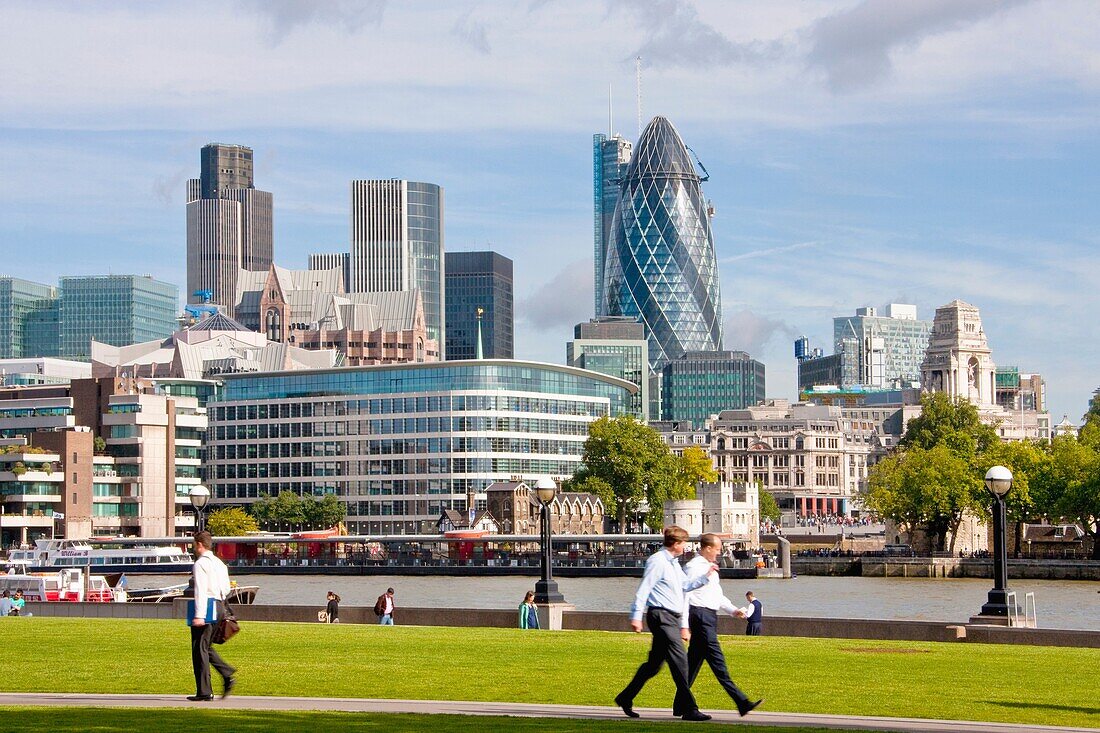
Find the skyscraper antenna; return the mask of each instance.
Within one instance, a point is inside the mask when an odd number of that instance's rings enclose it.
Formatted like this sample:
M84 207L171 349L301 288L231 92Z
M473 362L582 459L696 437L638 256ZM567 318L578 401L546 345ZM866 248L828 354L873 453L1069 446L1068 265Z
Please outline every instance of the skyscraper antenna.
M642 131L642 85L641 78L642 60L640 56L637 56L635 61L636 69L636 94L637 116L637 134L639 139Z
M611 83L609 83L608 90L608 137L609 139L614 136L613 125L613 112L612 89Z

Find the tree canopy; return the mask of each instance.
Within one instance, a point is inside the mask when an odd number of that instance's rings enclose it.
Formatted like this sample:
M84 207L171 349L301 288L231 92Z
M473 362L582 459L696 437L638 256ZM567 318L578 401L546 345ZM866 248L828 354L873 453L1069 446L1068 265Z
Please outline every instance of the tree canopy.
M254 517L238 507L230 507L213 511L206 520L205 527L212 535L221 537L244 536L259 529L258 523Z
M655 430L629 416L599 418L589 426L589 436L585 444L581 467L567 483L569 490L590 492L600 497L609 513L617 518L620 529L625 530L628 516L638 513L643 501L648 505L646 523L653 528L661 527L664 501L694 497L694 484L699 476L707 478L715 475L704 470L699 454L710 464L703 451L692 452L686 461L674 455Z
M319 500L311 497L301 497L295 493L283 490L276 496L263 495L250 506L250 514L266 529L272 529L275 525L284 524L299 528L306 526L317 528L328 528L339 524L346 516L346 507L334 494L327 494Z
M779 522L781 517L781 511L773 494L758 484L758 504L760 520L770 520L774 523Z

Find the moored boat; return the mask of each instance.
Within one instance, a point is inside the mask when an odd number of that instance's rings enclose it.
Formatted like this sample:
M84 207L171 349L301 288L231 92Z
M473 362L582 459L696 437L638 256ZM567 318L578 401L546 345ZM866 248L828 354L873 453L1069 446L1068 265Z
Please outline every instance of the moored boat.
M156 546L148 545L114 546L98 543L94 546L83 540L44 539L37 540L33 549L14 549L9 554L9 563L25 566L32 572L49 572L69 568L89 566L94 570L103 572L136 574L145 573L167 574L190 573L195 559L189 553L175 546Z

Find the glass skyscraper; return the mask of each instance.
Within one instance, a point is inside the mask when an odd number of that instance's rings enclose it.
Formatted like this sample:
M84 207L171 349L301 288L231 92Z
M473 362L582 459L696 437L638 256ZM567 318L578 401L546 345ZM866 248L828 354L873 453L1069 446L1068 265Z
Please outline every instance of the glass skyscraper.
M61 277L60 340L62 358L89 360L91 340L115 346L124 346L167 337L177 330L178 286L144 276L128 275Z
M57 295L55 287L11 277L0 277L0 358L44 357L58 355L57 330Z
M613 220L603 286L607 315L635 317L646 326L650 345L649 361L654 370L690 351L713 351L721 349L722 331L720 288L708 207L700 191L701 180L683 142L673 125L664 117L655 117L642 133L621 185Z
M638 392L630 397L629 414L644 422L657 417L650 409L651 374L649 369L648 346L644 326L630 318L603 317L575 325L574 340L567 343L566 352L566 363L571 366L601 373L631 382L638 386Z
M595 316L605 315L606 300L603 292L604 270L615 208L619 198L620 184L625 175L631 155L632 146L630 142L618 134L608 137L602 134L595 134L593 140L594 245Z
M744 352L708 351L710 352L687 353L663 366L662 390L661 394L662 412L661 419L671 421L691 421L695 428L703 428L708 417L726 410L742 409L757 405L765 399L765 365Z
M351 222L350 283L352 292L404 291L419 288L422 295L428 336L439 343L441 351L445 351L443 189L435 184L395 179L382 180L356 180L351 182Z
M479 310L482 359L512 359L514 354L513 263L511 259L492 251L470 252L448 252L445 257L446 287L446 355L449 360L478 358Z

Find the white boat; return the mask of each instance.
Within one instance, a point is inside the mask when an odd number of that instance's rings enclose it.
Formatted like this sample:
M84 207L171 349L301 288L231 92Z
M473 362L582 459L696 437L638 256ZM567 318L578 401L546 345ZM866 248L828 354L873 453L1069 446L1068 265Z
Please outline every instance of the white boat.
M86 579L81 569L70 569L65 571L34 573L23 573L11 572L0 575L0 592L8 591L13 597L16 591L22 591L24 600L31 602L125 602L128 596L124 590L111 588L106 578L100 575L89 575Z
M27 567L31 572L50 572L69 568L89 566L95 571L109 573L154 573L159 574L190 573L194 562L192 555L176 546L131 545L127 546L92 545L83 540L37 540L33 549L16 549L9 552L8 564Z

